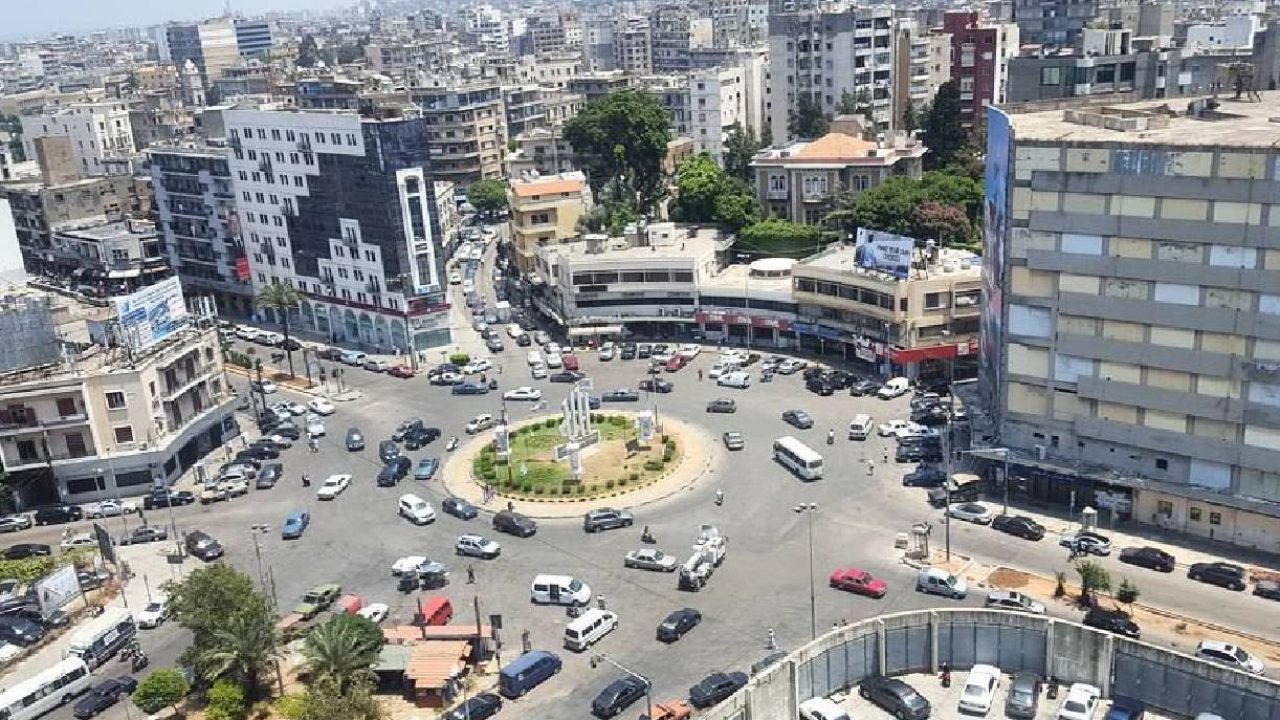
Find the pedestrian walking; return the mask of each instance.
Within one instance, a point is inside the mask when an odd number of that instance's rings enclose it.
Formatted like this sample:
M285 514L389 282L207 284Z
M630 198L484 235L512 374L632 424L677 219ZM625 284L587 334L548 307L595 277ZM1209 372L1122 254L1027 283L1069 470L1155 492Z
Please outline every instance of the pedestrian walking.
M597 595L597 602L599 610L606 610L606 599L605 595L601 593Z
M513 502L509 500L507 504L507 510L510 512L514 512L514 506Z
M767 634L767 643L768 649L772 651L777 650L778 646L777 647L775 632L773 628L769 628Z
M530 636L530 632L526 629L522 633L521 637L522 641L522 648L524 653L529 653L532 649Z
M867 476L873 476L874 472L875 466L874 460L869 460L867 467Z
M703 381L703 370L699 368L697 372L699 381Z
M888 448L884 449L882 457L885 464L888 464L889 460L889 453Z
M468 565L466 569L467 577L467 584L475 584L475 570L473 565Z

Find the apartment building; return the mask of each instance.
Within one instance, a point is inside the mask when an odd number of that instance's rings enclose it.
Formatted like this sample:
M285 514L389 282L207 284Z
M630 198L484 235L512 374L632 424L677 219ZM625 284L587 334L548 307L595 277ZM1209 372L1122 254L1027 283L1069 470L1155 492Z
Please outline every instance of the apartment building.
M240 56L245 58L258 57L269 55L274 46L274 41L271 23L266 20L250 20L241 18L234 21L234 26L237 48Z
M680 4L664 4L655 8L649 15L650 61L650 70L655 73L684 73L690 69L689 51L692 44L691 13L687 5Z
M630 88L634 83L634 75L620 70L583 73L571 79L568 85L569 92L581 96L586 103L593 102L619 90Z
M114 101L75 103L71 105L21 117L23 149L27 158L37 158L36 139L48 137L67 137L75 156L78 173L83 176L110 174L111 161L129 157L137 151L135 144L128 102Z
M450 181L464 187L478 180L501 176L506 145L505 114L501 85L497 80L436 77L410 87L408 93L416 111L420 111L427 128L427 146L431 159L432 174L438 179Z
M190 295L212 296L221 314L245 317L254 311L250 265L239 232L239 219L229 160L229 148L190 144L151 147L147 150L158 225L170 266Z
M686 134L694 141L696 152L708 152L719 164L723 164L724 142L729 131L735 126L749 128L758 135L758 126L752 127L753 120L758 124L759 114L750 114L752 97L759 98L760 90L752 91L748 86L749 75L739 67L694 70L688 73L688 128Z
M650 23L648 19L643 17L625 17L617 20L613 35L613 44L615 55L615 69L627 73L644 75L653 72L653 64Z
M505 112L505 125L504 136L511 138L534 128L546 126L548 122L543 99L544 90L539 85L508 85L502 87L503 105Z
M615 24L612 16L597 17L582 21L582 43L583 69L589 72L611 71L617 69L617 62L615 42Z
M436 211L428 135L430 117L370 119L351 113L287 111L266 107L227 109L222 115L232 153L229 162L240 227L255 292L274 282L293 285L306 297L292 323L301 330L380 352L422 350L447 344L450 338L442 280L442 233Z
M1097 0L1012 0L1013 21L1017 24L1021 43L1050 46L1070 46L1076 41L1082 29L1099 16L1101 3Z
M901 127L907 113L921 111L931 102L939 87L951 79L951 36L944 32L931 32L914 20L900 19L895 23L895 45L893 81L893 114L895 127Z
M918 178L922 173L922 159L926 150L918 139L897 135L885 142L863 140L861 134L837 119L834 131L814 141L801 141L765 149L758 153L752 162L755 173L757 193L762 204L770 214L806 224L819 224L829 209L830 197L841 192L859 193L871 189L890 177L901 175Z
M131 292L155 283L170 275L170 269L153 222L130 218L121 221L109 222L95 221L65 224L53 227L51 245L46 266L54 269L57 277L73 277L86 284L96 282L109 287L113 293Z
M1011 115L989 110L984 261L986 266L982 353L984 384L997 442L1010 448L1013 485L1065 505L1111 508L1136 521L1274 552L1280 551L1280 460L1280 321L1278 210L1274 200L1280 95L1264 93L1260 102L1236 102L1211 111L1203 100L1173 112L1162 102Z
M38 179L20 178L13 181L0 183L0 198L9 202L19 243L27 266L31 272L53 277L58 275L59 264L53 247L53 233L56 228L69 224L91 222L103 223L122 220L130 214L134 190L133 178L128 175L66 181L52 186Z
M171 23L165 27L165 57L180 69L189 60L196 66L207 89L210 80L219 77L223 68L235 66L240 62L241 54L238 35L237 23L229 17L221 17L194 23ZM246 24L244 33L247 47L255 52L262 51L263 38L261 28L253 23ZM267 33L267 45L269 50L269 27Z
M775 143L791 140L787 121L801 94L808 94L827 115L832 114L845 91L855 96L864 91L872 100L871 118L877 131L888 132L893 129L894 14L891 6L857 7L847 4L833 3L817 8L807 7L775 12L769 20L770 97L768 103L769 124Z
M27 507L49 502L82 502L141 495L172 482L202 457L239 433L232 411L236 399L224 377L218 337L214 329L201 329L176 319L173 333L130 343L130 348L93 344L85 350L62 354L57 333L62 330L84 333L87 326L103 326L126 332L133 326L120 324L114 308L68 307L67 300L28 292L4 297L0 323L10 343L0 356L4 372L0 387L0 460L12 487L18 489L20 505ZM143 311L160 312L171 297L179 308L184 302L176 279L155 298L131 297Z
M545 177L528 177L512 180L508 190L510 213L510 234L515 253L516 266L524 276L529 277L533 272L535 255L538 247L562 243L578 236L577 221L589 212L591 205L591 195L584 175L580 171Z
M571 146L563 137L562 126L556 125L551 127L535 128L516 136L516 150L506 156L507 177L522 177L527 174L552 175L575 171L574 154Z
M988 22L976 11L946 12L942 30L951 36L951 53L950 76L957 84L960 95L962 120L965 127L972 129L981 123L987 106L1006 102L1008 61L1019 52L1020 24Z

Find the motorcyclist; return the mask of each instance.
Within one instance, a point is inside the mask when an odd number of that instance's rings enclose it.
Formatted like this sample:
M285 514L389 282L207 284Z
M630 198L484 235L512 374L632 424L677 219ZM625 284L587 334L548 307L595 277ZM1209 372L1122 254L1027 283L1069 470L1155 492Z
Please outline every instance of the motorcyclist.
M306 473L302 473L302 483L303 487L310 487L311 483L310 476Z
M831 445L834 444L835 438L835 432L834 428L829 430L827 437L827 444Z
M722 489L717 489L715 495L715 504L718 506L723 504L724 500L724 493Z

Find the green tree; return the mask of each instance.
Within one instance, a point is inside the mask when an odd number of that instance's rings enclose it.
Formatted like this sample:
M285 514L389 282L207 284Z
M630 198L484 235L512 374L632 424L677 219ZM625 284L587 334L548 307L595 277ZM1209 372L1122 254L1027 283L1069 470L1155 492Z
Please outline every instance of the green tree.
M280 320L284 337L283 344L288 362L289 373L291 378L295 377L292 359L292 349L293 343L290 338L290 312L297 308L303 299L301 292L292 285L284 282L274 281L258 293L256 303L258 308L272 310Z
M1116 601L1129 606L1131 613L1133 604L1139 599L1140 592L1137 586L1132 583L1126 578L1122 578L1121 582L1115 593L1115 597Z
M492 215L508 209L507 185L502 179L491 178L478 181L469 186L467 190L467 201L479 212L485 215Z
M310 34L305 34L300 41L298 56L295 64L299 67L315 67L318 63L320 59L318 47L314 36Z
M894 233L921 239L934 238L946 245L976 242L980 225L983 194L982 185L966 177L948 175L940 172L928 172L918 179L902 176L891 177L875 187L857 194L847 193L834 199L832 211L824 218L824 224L838 229L844 237L858 227Z
M754 175L751 164L757 152L765 146L758 142L750 128L745 128L736 123L731 126L724 142L723 155L724 170L728 175L749 183L754 182Z
M798 93L796 104L789 115L788 124L788 132L791 137L801 139L814 139L827 135L829 123L820 106L816 94Z
M1093 593L1110 591L1112 586L1110 574L1099 562L1092 560L1080 560L1075 567L1081 581L1081 600L1089 602Z
M823 238L819 228L776 218L770 218L749 225L741 229L734 247L735 251L756 257L783 257L800 258L813 254L820 249Z
M870 119L872 110L872 96L865 87L854 93L847 90L843 91L835 109L836 115L862 115Z
M913 103L908 102L905 106L899 121L900 127L907 133L912 133L919 129L920 115Z
M944 246L953 246L962 244L974 237L974 232L968 218L961 207L931 200L918 204L914 211L912 219L913 236L922 239L934 239Z
M760 220L763 216L763 210L758 200L749 188L739 188L737 192L721 194L715 201L715 220L720 224L736 232L747 226Z
M611 180L617 183L620 194L639 213L648 213L660 198L663 188L663 165L669 139L670 121L666 111L649 93L633 90L621 90L589 104L563 128L563 137L568 141L590 181L593 191L598 195Z
M245 684L255 689L267 663L275 657L277 639L274 630L274 617L267 598L255 588L250 577L222 563L195 569L181 581L165 583L164 589L175 622L192 633L192 642L183 655L184 663L197 669L199 678L207 684L224 676L250 680Z
M246 695L244 689L235 683L225 680L217 680L208 692L208 709L206 717L210 720L240 720L245 717L247 710Z
M382 635L377 626L367 619L344 614L336 616L308 633L303 650L308 672L316 679L335 681L340 692L346 692L353 682L362 679L368 679L371 674L369 668L377 659L382 646Z
M366 679L357 680L344 690L333 680L324 679L312 683L303 699L301 716L297 720L381 720L385 715L373 693L372 683Z
M175 707L190 691L190 684L179 670L172 668L155 670L141 681L131 696L132 700L137 707L145 713L152 714L158 713L168 707Z
M715 214L715 202L721 191L723 180L723 172L708 153L702 152L684 161L678 168L676 174L676 187L677 193L671 208L672 217L678 221L699 223L712 221Z
M958 82L951 80L941 85L924 118L922 138L928 150L924 158L925 169L938 169L948 166L958 157L969 141L969 135L962 123L961 103Z
M194 658L196 671L205 682L224 680L235 683L254 694L263 688L262 680L269 667L279 654L279 638L272 619L269 615L244 613L230 616L222 626L213 632L209 646L197 653Z

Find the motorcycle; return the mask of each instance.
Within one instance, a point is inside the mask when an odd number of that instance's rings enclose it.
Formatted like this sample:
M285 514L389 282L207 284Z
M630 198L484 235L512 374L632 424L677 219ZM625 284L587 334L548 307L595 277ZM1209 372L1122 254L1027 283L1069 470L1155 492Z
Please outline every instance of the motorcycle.
M833 445L835 440L835 432L833 429L829 431L827 438L827 445Z
M452 436L447 443L445 447L446 451L451 451L455 450L459 443L459 440L457 436Z
M304 488L310 487L311 483L310 478L308 474L302 474L302 484Z
M149 659L144 653L138 653L133 657L131 665L131 671L135 673L145 669L149 664Z

